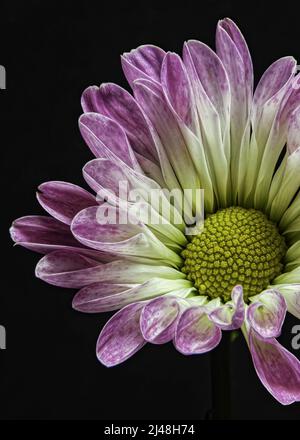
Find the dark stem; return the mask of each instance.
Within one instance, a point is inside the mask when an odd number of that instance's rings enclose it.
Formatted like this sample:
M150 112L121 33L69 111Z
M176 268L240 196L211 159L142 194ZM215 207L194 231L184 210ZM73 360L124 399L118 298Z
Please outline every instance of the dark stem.
M227 420L231 419L231 370L230 366L231 352L231 332L224 331L221 342L218 347L211 352L210 364L211 362L211 377L212 399L212 403L211 420Z

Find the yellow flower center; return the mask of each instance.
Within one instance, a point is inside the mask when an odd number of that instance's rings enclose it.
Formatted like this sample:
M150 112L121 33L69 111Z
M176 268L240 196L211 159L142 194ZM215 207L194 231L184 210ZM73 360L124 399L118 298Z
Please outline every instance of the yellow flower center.
M279 233L277 228L262 212L251 209L246 209L239 207L231 207L218 211L214 214L208 216L204 222L203 232L195 236L182 252L184 263L181 271L187 275L187 279L191 280L201 295L206 295L212 299L219 297L225 302L230 300L232 287L238 284L243 285L245 302L251 296L259 293L267 287L274 278L280 274L283 266L281 262L286 250L285 240Z

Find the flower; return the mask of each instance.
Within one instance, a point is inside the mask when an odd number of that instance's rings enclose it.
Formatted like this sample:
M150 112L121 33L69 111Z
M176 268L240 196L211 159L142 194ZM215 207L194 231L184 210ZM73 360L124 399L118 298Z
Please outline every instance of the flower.
M179 223L169 219L157 223L137 221L124 224L118 221L107 224L98 221L97 214L104 201L73 184L55 181L42 184L38 189L37 199L50 216L30 216L16 219L10 232L15 243L45 255L37 264L36 276L55 286L80 289L73 299L73 309L89 313L119 310L101 330L96 349L98 358L106 367L124 362L147 342L158 344L173 341L177 350L186 355L208 352L219 344L223 331L241 329L249 347L257 374L265 387L283 405L300 400L300 361L277 342L287 311L300 318L300 78L294 58L287 56L276 61L265 71L253 95L253 71L251 58L245 41L237 26L228 18L218 22L216 37L216 53L203 43L193 40L184 44L182 60L178 55L150 45L144 45L122 56L122 67L134 95L112 83L87 88L82 95L83 114L78 121L83 138L96 157L83 167L83 177L95 193L116 194L118 181L124 182L141 197L145 208L162 221L163 211L146 200L152 190L192 190L185 198L192 214L200 214L191 195L201 187L204 191L205 227L195 235L186 234L186 218L179 213ZM119 194L110 201L119 219L129 207ZM168 209L175 212L176 204L164 199Z

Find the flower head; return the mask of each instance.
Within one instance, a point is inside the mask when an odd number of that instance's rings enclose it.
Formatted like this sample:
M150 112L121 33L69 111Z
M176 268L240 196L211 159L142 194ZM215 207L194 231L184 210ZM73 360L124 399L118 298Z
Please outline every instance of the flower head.
M108 367L127 360L147 342L158 344L173 341L177 350L186 355L208 352L219 344L223 331L241 329L249 347L257 374L270 393L284 405L300 400L300 361L277 342L287 311L300 318L300 76L296 74L296 63L293 57L282 57L267 69L253 95L253 68L247 45L237 26L228 18L217 23L216 53L203 43L193 40L184 44L182 57L148 44L121 56L123 69L134 95L114 84L104 84L87 88L82 95L83 114L79 122L81 134L96 158L83 167L83 177L98 197L75 185L63 182L46 182L39 187L38 200L50 216L31 216L18 219L12 224L11 233L14 242L45 255L37 265L36 276L56 286L80 289L73 299L73 307L81 312L94 313L119 310L102 329L97 344L97 358ZM130 191L129 199L118 191L118 182L125 182ZM199 189L203 190L202 204L198 205L196 195ZM204 209L204 224L198 224ZM124 215L132 221L123 222ZM155 191L156 197L149 197Z

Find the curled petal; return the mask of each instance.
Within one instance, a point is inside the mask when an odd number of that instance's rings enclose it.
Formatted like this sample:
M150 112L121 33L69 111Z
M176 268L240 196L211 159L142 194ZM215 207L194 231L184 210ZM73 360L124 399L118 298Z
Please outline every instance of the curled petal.
M151 343L162 344L171 341L175 335L175 331L180 311L180 307L176 298L171 296L166 297L159 297L149 302L144 308L141 314L140 323L141 329L144 339Z
M287 306L287 310L292 314L299 319L300 319L300 284L281 284L283 285L278 285L274 286L283 296L286 302Z
M260 335L264 338L271 338L279 336L281 332L281 328L285 318L286 312L286 303L284 298L277 290L267 290L256 296L252 303L247 310L247 318L252 328Z
M222 333L219 327L214 324L208 317L206 313L206 307L191 307L184 311L180 318L176 329L175 338L175 348L182 353L187 355L204 353L209 351L216 347L220 342Z
M284 405L287 405L300 400L300 363L298 359L274 339L265 339L261 337L254 331L250 329L249 338L249 342L251 354L256 371L262 383L277 401Z
M70 225L74 216L80 211L89 206L95 206L96 202L95 197L85 190L76 185L65 182L53 181L41 184L38 188L37 198L42 207L51 215L58 220L69 225Z
M158 47L151 45L143 45L128 53L124 53L121 59L123 70L127 80L131 86L136 79L150 79L159 83L160 79L161 66L165 55L164 51Z
M227 303L226 304L216 308L209 314L209 318L219 327L223 330L233 330L237 329L241 327L244 321L245 309L243 298L243 287L238 285L233 288L231 296L232 301Z
M103 328L99 336L96 347L96 352L98 360L107 367L111 367L123 362L129 358L145 345L145 341L141 332L139 323L141 311L145 303L134 303L125 307L114 315L106 324Z

